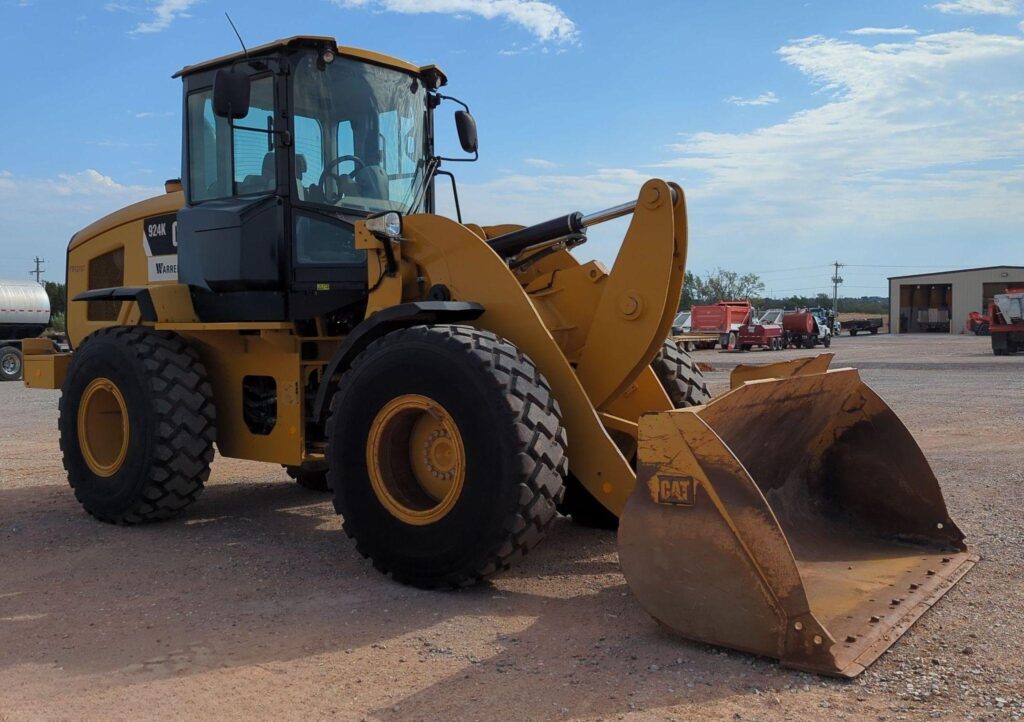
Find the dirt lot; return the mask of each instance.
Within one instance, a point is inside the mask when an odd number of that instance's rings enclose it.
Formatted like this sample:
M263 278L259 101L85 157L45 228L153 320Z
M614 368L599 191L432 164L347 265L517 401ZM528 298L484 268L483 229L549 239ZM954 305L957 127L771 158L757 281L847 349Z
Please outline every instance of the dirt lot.
M914 431L943 486L948 506L983 561L872 668L851 683L781 669L771 661L682 641L660 631L630 595L617 566L614 535L558 521L548 539L522 566L485 586L460 592L430 593L402 587L379 575L354 552L327 500L287 482L280 468L218 458L205 496L183 519L135 529L100 525L80 510L63 478L56 429L57 392L30 392L11 382L0 387L7 432L0 441L0 720L188 718L209 719L498 719L991 720L1024 719L1024 513L1023 406L1024 356L994 358L984 337L843 337L833 344L839 363L861 366L864 376ZM715 392L727 387L727 371L736 363L792 357L805 352L726 354L696 352L716 369L707 375Z

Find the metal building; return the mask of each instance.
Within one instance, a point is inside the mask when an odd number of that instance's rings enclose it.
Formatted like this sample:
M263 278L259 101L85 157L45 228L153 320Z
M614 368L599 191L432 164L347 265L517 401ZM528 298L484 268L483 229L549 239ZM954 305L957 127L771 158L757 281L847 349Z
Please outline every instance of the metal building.
M1009 287L1024 287L1024 266L993 266L934 273L889 277L890 327L893 332L907 333L924 332L965 333L968 314L972 311L986 312L994 294L1003 293Z

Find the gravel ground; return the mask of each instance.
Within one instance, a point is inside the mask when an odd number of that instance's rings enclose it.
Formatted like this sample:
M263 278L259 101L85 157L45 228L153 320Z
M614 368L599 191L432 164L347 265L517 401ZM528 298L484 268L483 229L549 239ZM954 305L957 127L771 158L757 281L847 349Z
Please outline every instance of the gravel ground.
M424 592L400 586L375 573L344 536L327 500L287 482L282 470L269 465L218 458L202 501L176 521L138 528L118 528L97 523L80 510L64 480L55 432L57 392L33 392L11 383L0 385L8 431L0 441L0 720L186 718L439 719L1024 720L1024 680L1019 657L1024 640L1023 435L1024 356L995 358L985 338L924 336L839 338L833 346L838 364L860 366L865 380L889 402L919 440L943 487L948 507L982 561L869 670L853 682L827 679L780 668L768 660L682 641L659 630L631 596L618 569L614 535L557 522L548 538L520 567L484 586L458 592ZM723 391L734 364L794 357L808 352L730 354L708 351L696 355L715 369L707 374L713 391Z

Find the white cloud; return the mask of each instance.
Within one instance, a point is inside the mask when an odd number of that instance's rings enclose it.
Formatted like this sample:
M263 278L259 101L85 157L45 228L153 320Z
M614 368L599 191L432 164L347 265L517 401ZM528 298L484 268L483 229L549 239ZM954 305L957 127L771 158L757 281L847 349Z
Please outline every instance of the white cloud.
M895 28L869 27L858 28L853 30L847 31L847 34L856 36L869 35L919 35L918 30L906 26Z
M548 169L556 168L558 164L549 160L538 158L526 158L523 162L528 165L539 168Z
M130 34L145 34L161 32L169 28L172 23L178 18L189 17L188 12L189 8L196 4L199 0L159 0L152 8L152 19L145 21L139 22Z
M816 36L789 43L777 52L780 59L806 77L818 101L781 122L738 133L704 131L687 134L655 165L580 171L506 175L484 183L459 183L464 213L472 221L533 223L575 210L592 211L634 198L645 179L655 174L681 182L687 191L691 234L689 265L698 270L720 266L742 270L798 266L840 258L853 263L937 263L954 265L1015 262L1024 228L1024 128L1024 37L960 31L925 35L876 44ZM611 262L625 227L597 226L578 255Z
M698 132L673 147L678 156L663 165L684 175L696 201L695 217L704 220L715 237L765 241L781 235L814 243L840 238L861 238L884 255L888 250L878 239L900 231L912 234L914 228L955 223L970 225L1024 229L1024 96L1018 79L1024 76L1024 37L981 34L970 30L921 36L907 42L866 45L817 36L796 41L778 50L782 60L802 73L828 97L821 105L798 112L784 122L743 133Z
M0 235L4 240L4 263L12 266L8 269L0 269L0 275L14 273L21 274L19 257L23 255L26 260L37 254L53 260L50 276L53 280L62 275L63 269L58 267L63 261L67 243L72 234L105 215L127 205L164 192L162 187L123 184L94 169L88 169L80 172L59 174L48 178L25 177L7 172L0 174Z
M944 13L950 14L1015 15L1019 10L1019 0L948 0L928 6Z
M474 15L488 19L500 18L523 27L542 41L577 43L579 33L574 22L555 4L538 0L333 0L334 3L344 8L360 8L409 14L432 13L450 14L456 17Z
M761 106L778 103L779 99L772 90L752 98L744 98L737 96L732 96L726 99L726 102L739 106Z

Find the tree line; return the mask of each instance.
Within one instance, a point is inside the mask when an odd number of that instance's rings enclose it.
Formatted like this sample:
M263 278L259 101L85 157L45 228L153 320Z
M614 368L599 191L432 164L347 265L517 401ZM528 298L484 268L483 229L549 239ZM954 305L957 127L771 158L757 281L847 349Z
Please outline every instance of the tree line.
M831 307L833 298L825 293L809 296L768 297L764 295L765 284L757 274L751 273L743 274L719 268L702 276L686 270L683 291L679 306L680 310L686 310L695 305L711 305L723 300L737 300L748 299L758 308L788 308ZM863 296L858 298L839 297L839 312L888 314L888 298L883 296Z

